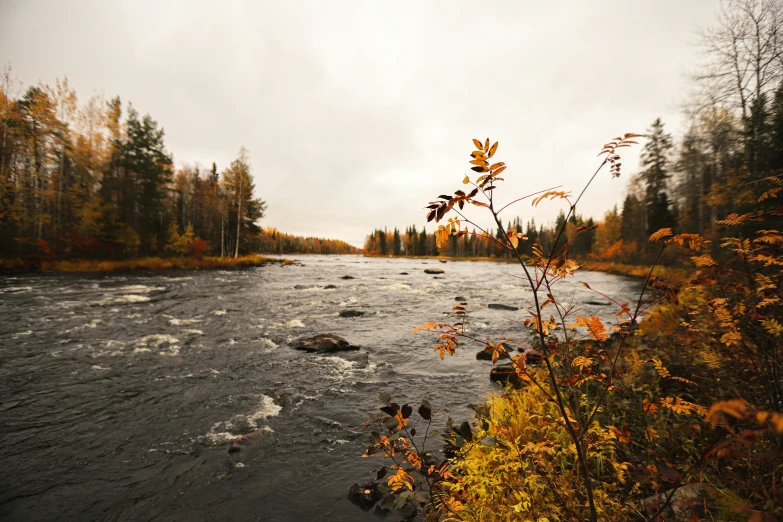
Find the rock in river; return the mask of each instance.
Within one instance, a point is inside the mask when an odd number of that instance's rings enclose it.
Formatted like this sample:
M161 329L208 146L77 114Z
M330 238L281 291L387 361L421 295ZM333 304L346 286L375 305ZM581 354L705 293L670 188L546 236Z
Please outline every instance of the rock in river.
M369 511L377 502L383 498L383 495L379 489L377 483L373 482L369 482L361 485L355 484L350 488L348 496L349 501L358 506L364 511Z
M352 345L345 339L333 333L327 333L295 340L291 345L292 348L308 352L326 353L359 350L359 346Z
M367 312L356 310L349 309L347 310L343 310L339 312L339 316L342 317L348 318L355 317L359 317L363 316Z
M507 382L513 384L520 384L522 381L517 375L512 363L508 363L502 364L493 367L490 373L490 380L493 382Z
M349 280L354 279L354 277L349 275L345 275L340 278L344 280Z
M520 309L517 307L496 303L491 303L487 305L489 309L495 309L502 310L515 311Z
M444 273L444 270L439 268L428 268L423 271L427 274L440 274Z

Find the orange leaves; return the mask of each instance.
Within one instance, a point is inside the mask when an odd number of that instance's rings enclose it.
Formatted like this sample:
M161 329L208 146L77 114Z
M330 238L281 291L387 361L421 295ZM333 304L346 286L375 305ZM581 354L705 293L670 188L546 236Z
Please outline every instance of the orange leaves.
M610 171L613 177L619 177L621 168L620 157L616 152L616 148L628 147L639 142L633 141L633 138L642 137L640 134L628 133L616 138L603 146L599 156L606 154L606 162L611 163Z
M649 242L655 242L673 235L671 228L663 228L653 233L649 238Z
M720 423L724 424L731 431L733 430L731 426L726 420L730 417L739 420L745 420L750 413L750 409L746 401L739 399L730 399L732 400L720 401L713 404L709 409L705 416L705 420L714 428Z
M392 492L396 492L404 487L411 491L413 490L413 478L406 472L401 468L397 467L397 472L393 475L388 478L387 483Z
M532 318L527 318L524 322L525 326L532 328L536 331L542 333L545 335L549 335L550 330L553 330L558 328L557 322L555 321L554 316L550 315L550 319L546 320L534 315Z
M775 430L779 434L783 434L783 413L773 412L766 412L762 411L756 413L756 420L759 424L763 425L768 422Z
M536 206L545 199L564 199L568 200L569 192L559 191L548 191L535 198L532 202L532 206Z
M589 334L595 341L603 341L607 339L608 335L605 326L598 317L591 315L588 317L581 316L577 317L574 324L569 326L569 328L573 328L582 327L587 328ZM576 364L576 360L575 358L574 364ZM581 359L585 359L583 356Z
M489 149L488 157L491 158L494 154L496 151L498 146L498 142L494 142L496 143Z
M700 256L695 256L691 257L691 259L697 267L702 268L706 268L718 265L717 264L710 254L704 254Z
M572 366L577 366L581 372L586 367L590 367L594 362L594 359L582 356L578 356L571 362Z
M614 426L609 426L609 431L622 443L626 443L626 444L630 442L631 433L628 424L624 424L622 430L619 429Z
M479 140L475 139L473 139L473 143L477 149L483 150L483 148L482 144Z

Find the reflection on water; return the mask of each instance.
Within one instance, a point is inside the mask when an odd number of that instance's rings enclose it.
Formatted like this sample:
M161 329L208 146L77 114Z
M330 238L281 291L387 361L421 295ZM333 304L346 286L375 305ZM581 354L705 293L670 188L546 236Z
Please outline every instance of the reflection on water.
M439 362L427 334L412 335L412 327L425 321L445 319L458 296L470 302L470 328L479 336L524 335L508 318L520 320L531 293L517 280L500 273L514 271L513 265L478 262L437 264L446 271L436 279L422 271L435 261L310 256L299 258L303 266L269 266L245 271L167 272L158 274L38 275L4 277L0 282L0 402L0 517L4 520L365 520L368 516L345 499L349 485L364 479L376 463L360 458L363 435L347 426L360 423L373 408L380 390L389 391L396 400L416 402L424 398L458 418L469 416L468 404L482 399L492 389L486 377L491 363L475 360L475 350L466 345L453 357ZM560 297L586 304L584 310L613 323L615 311L577 282L582 280L624 302L640 290L635 279L583 271L559 286ZM296 337L333 331L364 349L348 357L302 354L287 347ZM487 309L489 302L521 307L519 312ZM367 312L361 317L339 317L346 308Z

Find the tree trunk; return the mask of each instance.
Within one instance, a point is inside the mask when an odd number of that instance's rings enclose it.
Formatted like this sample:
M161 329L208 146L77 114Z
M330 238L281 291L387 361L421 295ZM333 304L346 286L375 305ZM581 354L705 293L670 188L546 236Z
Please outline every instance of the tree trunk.
M242 186L242 180L240 175L239 184L238 194L237 201L237 226L236 241L234 258L236 259L238 256L240 238L241 216L241 208Z

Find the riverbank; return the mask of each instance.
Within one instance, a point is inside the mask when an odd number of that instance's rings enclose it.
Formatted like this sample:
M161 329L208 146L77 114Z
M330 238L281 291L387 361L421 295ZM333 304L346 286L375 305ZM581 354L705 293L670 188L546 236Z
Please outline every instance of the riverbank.
M580 260L575 260L583 269L608 273L642 278L646 278L650 270L650 265L639 265L593 260ZM471 261L472 262L483 261L507 263L517 263L517 259L497 257L461 257L439 256L391 256L369 255L365 254L364 257L379 258L420 259L447 262ZM682 282L687 280L689 276L689 270L682 267L673 267L660 265L655 268L654 275L665 278L674 282Z
M0 259L0 272L105 272L143 270L164 270L175 269L188 270L211 269L231 269L261 266L272 263L287 265L294 264L292 260L267 257L258 255L247 255L236 258L220 257L186 258L162 258L154 257L125 260L71 260L32 262L19 259Z

